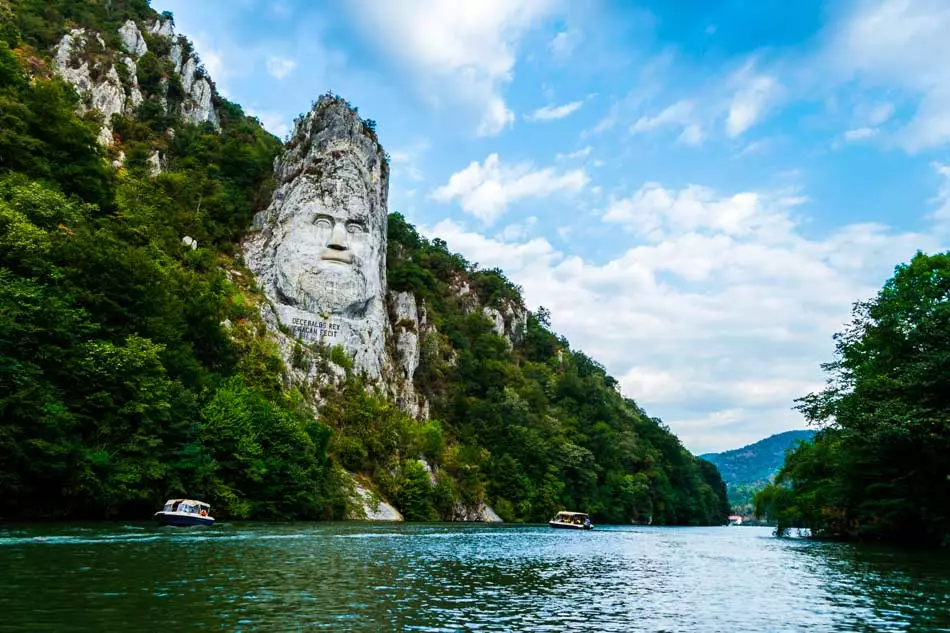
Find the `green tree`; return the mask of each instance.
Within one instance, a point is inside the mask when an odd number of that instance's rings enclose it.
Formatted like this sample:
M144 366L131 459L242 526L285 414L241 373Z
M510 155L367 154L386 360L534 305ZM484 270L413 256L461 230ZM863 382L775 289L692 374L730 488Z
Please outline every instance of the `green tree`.
M950 254L926 255L918 252L908 264L899 265L874 299L855 304L851 324L836 336L835 360L822 366L831 375L827 388L798 400L798 407L811 423L825 426L810 444L803 444L789 455L775 482L788 493L767 489L755 502L765 508L772 497L780 499L787 515L811 528L817 536L940 543L950 534L950 512L945 501L950 497L950 475L944 458L950 448L950 390Z

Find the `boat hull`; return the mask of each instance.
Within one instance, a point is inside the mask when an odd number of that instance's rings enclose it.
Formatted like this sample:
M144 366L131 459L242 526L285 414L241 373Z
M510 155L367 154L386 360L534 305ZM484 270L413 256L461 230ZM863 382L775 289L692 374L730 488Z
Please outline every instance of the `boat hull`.
M215 520L211 517L187 513L168 512L160 511L155 513L154 517L155 521L163 525L180 527L199 526L209 526L213 525Z
M553 521L549 521L549 525L553 528L558 529L583 530L588 529L594 529L592 524L586 525L588 526L566 523L562 523Z

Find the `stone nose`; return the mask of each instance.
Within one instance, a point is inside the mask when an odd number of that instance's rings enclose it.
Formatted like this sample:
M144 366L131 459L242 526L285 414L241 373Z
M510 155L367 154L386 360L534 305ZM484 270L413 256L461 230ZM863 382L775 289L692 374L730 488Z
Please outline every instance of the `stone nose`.
M347 236L345 228L341 222L335 223L335 224L329 240L327 244L327 247L334 250L347 250Z

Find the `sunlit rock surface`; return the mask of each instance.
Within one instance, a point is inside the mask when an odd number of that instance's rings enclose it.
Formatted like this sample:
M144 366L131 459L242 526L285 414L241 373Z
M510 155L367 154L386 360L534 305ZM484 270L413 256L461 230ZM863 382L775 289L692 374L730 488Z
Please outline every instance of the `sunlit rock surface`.
M135 22L129 20L118 29L121 50L108 50L102 35L79 28L68 31L54 49L53 63L57 73L73 86L82 98L80 108L83 113L94 108L102 113L103 126L98 139L101 145L110 146L115 141L111 127L112 115L132 115L145 99L138 81L138 62L148 49L142 30ZM151 36L168 38L171 42L166 59L178 74L184 91L184 97L173 111L184 121L196 124L211 123L217 130L220 126L214 103L214 89L210 78L201 70L197 59L186 39L175 35L171 20L157 20L146 29ZM170 108L167 94L169 82L166 78L162 83L162 94L155 95L166 111ZM125 66L120 74L117 65Z
M342 100L324 96L297 125L293 140L276 166L278 187L268 208L254 216L253 231L244 244L245 260L275 308L279 321L304 343L316 343L329 347L340 345L353 358L354 366L371 380L379 380L388 364L385 336L389 326L385 302L388 172L383 150L355 112Z
M394 507L374 494L359 482L353 479L353 489L355 494L351 500L352 511L347 517L350 520L397 521L403 521L404 519L400 512Z
M123 49L134 57L138 58L145 54L148 49L145 41L137 25L131 20L127 20L119 29L119 34L121 38Z

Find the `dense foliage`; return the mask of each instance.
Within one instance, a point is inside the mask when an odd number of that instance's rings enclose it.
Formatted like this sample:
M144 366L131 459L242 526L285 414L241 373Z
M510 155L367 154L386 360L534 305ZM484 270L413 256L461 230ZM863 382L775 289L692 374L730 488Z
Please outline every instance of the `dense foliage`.
M235 105L215 94L212 99L222 128L182 124L180 81L160 54L162 42L147 35L149 50L137 63L143 102L134 113L112 118L115 145L106 151L95 142L102 123L95 111L80 116L80 95L53 74L46 59L66 30L77 25L102 34L107 45L87 61L96 70L116 64L117 28L127 19L150 22L158 17L145 0L0 0L0 464L0 489L6 518L147 516L168 496L198 497L213 504L217 516L243 518L342 518L349 509L343 467L369 482L411 520L454 519L487 501L509 520L544 520L563 507L589 510L598 521L701 524L722 522L726 513L724 487L714 466L691 456L668 430L621 396L605 369L550 332L544 310L530 316L524 338L512 349L484 316L460 304L451 282L464 279L484 306L521 306L521 292L497 270L478 270L438 241L427 242L398 215L391 216L390 283L394 289L412 290L425 304L437 332L428 337L417 381L434 408L431 422L413 421L384 396L367 388L342 350L297 346L290 363L297 369L319 362L322 375L343 369L346 377L311 394L312 385L291 386L285 365L256 308L261 298L248 273L231 256L253 216L272 193L272 165L281 143ZM161 174L149 163L156 154L162 157ZM197 241L198 249L183 243L185 235ZM323 402L317 422L311 405ZM433 485L429 465L439 472Z
M267 517L339 517L343 504L326 451L330 430L316 423L299 395L283 390L278 377L281 362L247 304L254 300L251 290L228 280L226 259L258 204L269 196L271 166L280 143L234 105L217 98L222 130L186 125L170 116L171 135L135 119L114 121L122 135L114 152L128 155L126 167L115 171L95 141L99 122L76 114L78 95L48 70L42 55L70 21L111 33L127 16L156 18L144 2L45 2L20 0L11 7L1 2L4 40L0 42L0 459L0 495L5 499L3 515L24 517L146 515L167 496L192 495L209 499L224 515ZM136 156L158 149L165 155L165 173L152 178ZM197 251L181 245L185 234L199 240ZM230 333L220 323L232 321Z
M754 494L770 482L782 465L787 451L802 441L809 441L815 432L811 430L793 430L776 434L743 447L719 453L702 454L700 457L716 465L726 486L728 499L733 510L745 515L751 514Z
M836 359L822 367L832 375L827 388L799 400L799 408L810 421L823 426L811 443L805 443L789 455L775 482L756 496L757 511L777 520L780 530L803 525L820 537L886 540L897 542L950 543L950 470L946 456L950 446L950 254L925 255L919 252L908 264L900 265L875 298L855 305L851 324L836 336Z
M452 476L452 490L438 492L442 501L455 498L468 505L488 502L505 520L528 521L548 520L558 509L575 508L590 512L597 521L621 523L636 521L658 524L713 524L723 522L728 512L723 484L714 465L692 456L659 420L652 419L619 393L617 382L597 363L550 331L545 309L529 315L524 336L512 346L493 330L491 321L478 310L472 310L458 290L463 284L473 289L479 306L523 308L520 290L496 270L482 270L449 251L442 240L425 240L398 214L390 215L388 269L391 289L412 292L423 301L434 329L422 341L423 357L415 378L432 405L432 416L441 422L442 434L453 449L447 454L425 455Z

